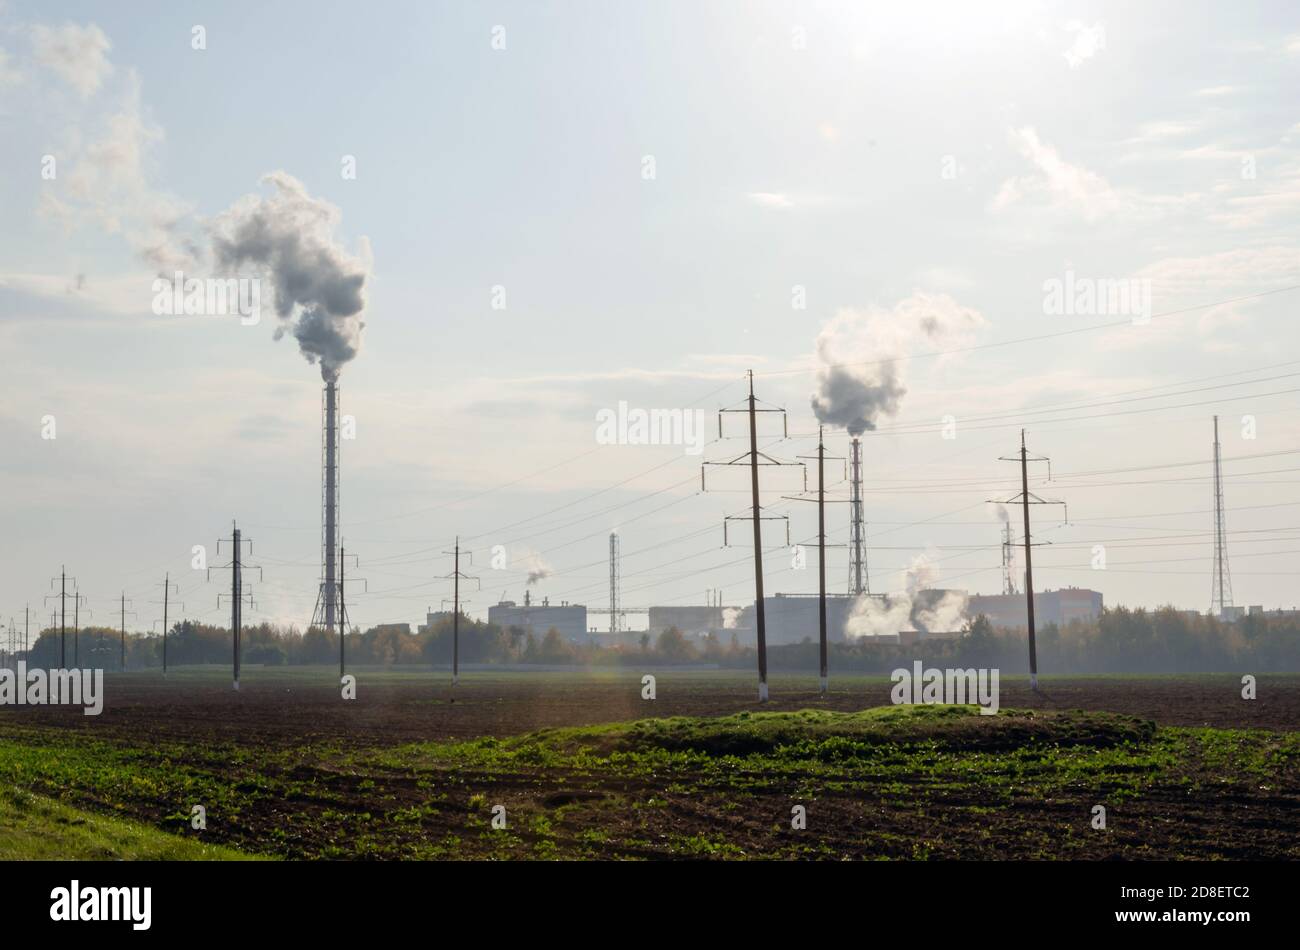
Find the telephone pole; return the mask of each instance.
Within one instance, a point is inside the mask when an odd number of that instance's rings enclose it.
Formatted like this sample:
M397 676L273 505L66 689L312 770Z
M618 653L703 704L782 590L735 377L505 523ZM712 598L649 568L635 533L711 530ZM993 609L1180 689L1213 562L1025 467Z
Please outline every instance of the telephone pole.
M1019 455L999 458L1004 461L1016 461L1020 462L1022 488L1019 494L998 504L1021 503L1023 510L1025 565L1025 580L1027 611L1027 620L1031 689L1038 691L1034 603L1034 588L1032 576L1031 539L1029 505L1034 504L1065 505L1065 502L1043 499L1029 492L1027 478L1027 466L1030 461L1047 463L1050 481L1050 459L1045 456L1030 457L1027 452L1024 430L1022 428ZM1068 523L1068 507L1065 512Z
M453 581L453 640L452 663L452 687L458 685L459 665L459 623L460 609L459 584L462 579L474 581L481 590L481 580L476 576L466 575L460 571L459 565L460 555L458 535L455 540L453 552L443 552L444 555L451 554L454 559L454 568L450 577ZM467 553L472 563L472 551Z
M783 418L783 438L788 436L788 422L785 418L785 410L778 408L758 408L753 386L753 370L748 372L749 392L745 407L719 410L719 430L721 436L722 414L742 412L748 415L750 451L727 462L706 462L702 464L701 481L704 489L704 465L725 465L729 466L748 465L750 472L751 496L751 514L747 516L729 516L724 519L724 544L727 544L726 523L731 520L753 520L753 534L755 579L756 637L759 679L758 693L760 703L768 700L765 612L763 581L761 520L785 520L787 524L787 546L789 542L788 517L763 516L760 502L758 469L760 465L781 466L801 464L781 462L759 451L757 445L757 414L762 413L780 413Z

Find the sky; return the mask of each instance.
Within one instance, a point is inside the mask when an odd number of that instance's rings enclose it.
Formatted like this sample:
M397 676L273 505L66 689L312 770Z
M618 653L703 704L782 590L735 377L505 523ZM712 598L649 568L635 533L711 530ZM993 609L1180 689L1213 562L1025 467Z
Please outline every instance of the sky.
M621 536L624 605L753 602L752 550L746 514L749 472L711 466L701 489L701 461L733 461L749 450L743 417L716 411L744 406L750 369L761 404L788 412L759 416L759 447L774 460L809 463L818 435L812 400L831 365L895 394L862 438L870 589L896 592L912 579L989 594L1002 590L998 501L1017 494L1020 428L1033 455L1030 490L1053 504L1033 508L1036 585L1098 589L1108 604L1207 610L1211 601L1212 416L1219 415L1234 603L1294 607L1300 566L1300 331L1293 317L1300 297L1300 9L1289 3L1006 4L658 3L109 4L3 1L0 22L0 622L49 622L51 581L66 565L92 623L125 626L156 630L165 574L176 583L171 614L222 623L224 575L195 569L196 545L218 566L236 520L260 569L246 622L309 623L320 580L321 375L293 338L304 307L265 306L259 317L156 314L154 281L183 262L191 275L224 277L211 250L294 183L310 260L363 280L364 310L325 316L361 341L339 375L342 405L356 432L342 443L341 518L352 623L419 622L451 597L449 550L461 538L471 616L505 596L608 606L608 533ZM816 528L799 466L762 470L766 591L816 591ZM620 407L701 412L708 445L617 444L597 424ZM844 462L828 462L828 577L835 592L848 586ZM1123 281L1134 293L1118 315L1075 295L1078 286ZM845 428L827 424L827 454L848 455ZM1067 286L1074 307L1053 306L1052 289Z

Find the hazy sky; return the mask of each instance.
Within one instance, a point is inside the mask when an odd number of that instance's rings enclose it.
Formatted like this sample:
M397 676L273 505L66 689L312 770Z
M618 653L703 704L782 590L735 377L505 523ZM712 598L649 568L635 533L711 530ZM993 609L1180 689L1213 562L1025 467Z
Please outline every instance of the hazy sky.
M698 603L715 587L730 605L753 600L747 524L721 525L747 505L747 472L714 470L701 494L698 457L677 446L599 445L596 413L619 406L708 410L739 405L752 367L760 399L789 410L789 440L774 415L763 418L765 451L786 461L815 449L816 338L830 324L864 330L836 351L860 366L901 351L899 411L864 438L871 588L899 589L903 570L924 555L941 585L999 592L999 520L987 501L1018 491L1018 427L1053 467L1036 466L1032 490L1070 508L1036 508L1038 586L1092 586L1111 604L1210 606L1211 416L1220 414L1235 603L1293 606L1300 567L1300 290L1300 9L1289 3L862 4L684 3L85 4L0 2L0 619L48 616L49 579L66 563L97 623L117 623L118 594L133 598L136 630L159 618L162 573L179 580L186 615L221 623L220 580L190 569L193 545L214 546L237 518L265 572L246 620L309 621L320 567L320 374L263 318L156 316L151 309L159 243L200 252L219 217L279 170L338 212L337 246L368 269L362 352L341 374L343 409L357 420L342 457L342 536L370 590L349 592L353 622L416 621L450 595L446 551L459 533L483 582L468 611L523 593L528 571L551 570L534 595L606 606L608 531L622 533L625 604ZM1147 282L1153 320L1048 311L1046 286L1073 278ZM815 538L815 506L782 498L803 487L798 469L763 471L770 514L790 513L792 542ZM794 570L781 522L769 521L768 591L816 591L816 555ZM933 309L973 315L961 335L934 340L889 330ZM738 416L702 457L722 461L746 451ZM833 589L846 587L847 554L828 553ZM835 544L847 537L847 505L830 512ZM846 455L844 431L829 431L829 450ZM492 545L508 551L505 569L491 566Z

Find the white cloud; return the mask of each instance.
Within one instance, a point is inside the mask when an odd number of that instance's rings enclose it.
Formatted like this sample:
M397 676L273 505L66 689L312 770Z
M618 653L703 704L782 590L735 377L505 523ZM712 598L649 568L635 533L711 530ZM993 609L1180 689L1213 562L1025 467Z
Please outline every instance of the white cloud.
M1078 20L1073 20L1066 23L1065 30L1073 35L1072 45L1061 53L1071 68L1074 70L1106 48L1105 24L1099 23L1089 26Z
M11 65L11 57L4 49L0 49L0 89L16 85L22 81L22 75L16 68Z
M162 128L145 117L138 78L132 72L120 101L103 118L87 144L81 133L95 118L87 114L85 122L68 131L67 144L58 151L59 173L55 180L44 183L39 202L40 212L51 220L58 221L70 229L94 224L111 234L121 234L144 261L157 272L192 269L195 254L177 235L190 209L174 197L156 189L150 181L151 151L165 138Z
M763 207L778 209L788 209L794 207L794 200L788 195L783 193L761 192L749 192L746 196L750 201Z
M1300 213L1300 174L1279 180L1275 185L1266 184L1267 191L1230 197L1225 200L1223 209L1208 216L1211 222L1236 229L1241 229L1264 226L1279 218L1294 220Z
M1181 137L1199 130L1202 126L1201 121L1160 120L1143 124L1136 135L1126 140L1126 144L1145 144L1161 142L1168 139Z
M1300 246L1276 245L1256 248L1241 248L1212 254L1166 258L1143 267L1134 274L1135 278L1152 280L1153 299L1157 300L1159 310L1217 297L1249 294L1300 283Z
M1035 174L1006 180L993 200L992 210L1001 211L1018 204L1031 201L1042 203L1054 209L1078 214L1091 221L1119 214L1127 214L1134 210L1134 203L1114 189L1103 177L1084 168L1065 161L1054 147L1042 142L1034 129L1027 127L1012 131L1012 142L1022 156L1034 166Z
M1202 97L1220 97L1234 94L1243 90L1243 87L1235 85L1218 85L1220 86L1206 87L1197 90L1196 95Z
M36 61L49 68L84 98L96 93L114 68L107 56L111 43L101 29L93 24L82 26L70 22L59 26L35 25L31 31L33 50Z

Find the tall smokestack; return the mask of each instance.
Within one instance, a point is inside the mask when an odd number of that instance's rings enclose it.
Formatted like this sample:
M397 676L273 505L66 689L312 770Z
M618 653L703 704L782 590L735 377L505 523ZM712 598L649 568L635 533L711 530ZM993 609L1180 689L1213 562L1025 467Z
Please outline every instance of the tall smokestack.
M851 485L850 512L850 560L849 595L860 596L869 593L869 583L866 559L862 497L861 445L859 438L855 436L851 441L850 471Z
M323 536L322 541L323 563L323 581L320 596L321 609L325 629L332 631L338 619L338 592L336 578L336 563L338 516L338 435L337 409L338 395L337 377L326 376L324 392L323 427Z

